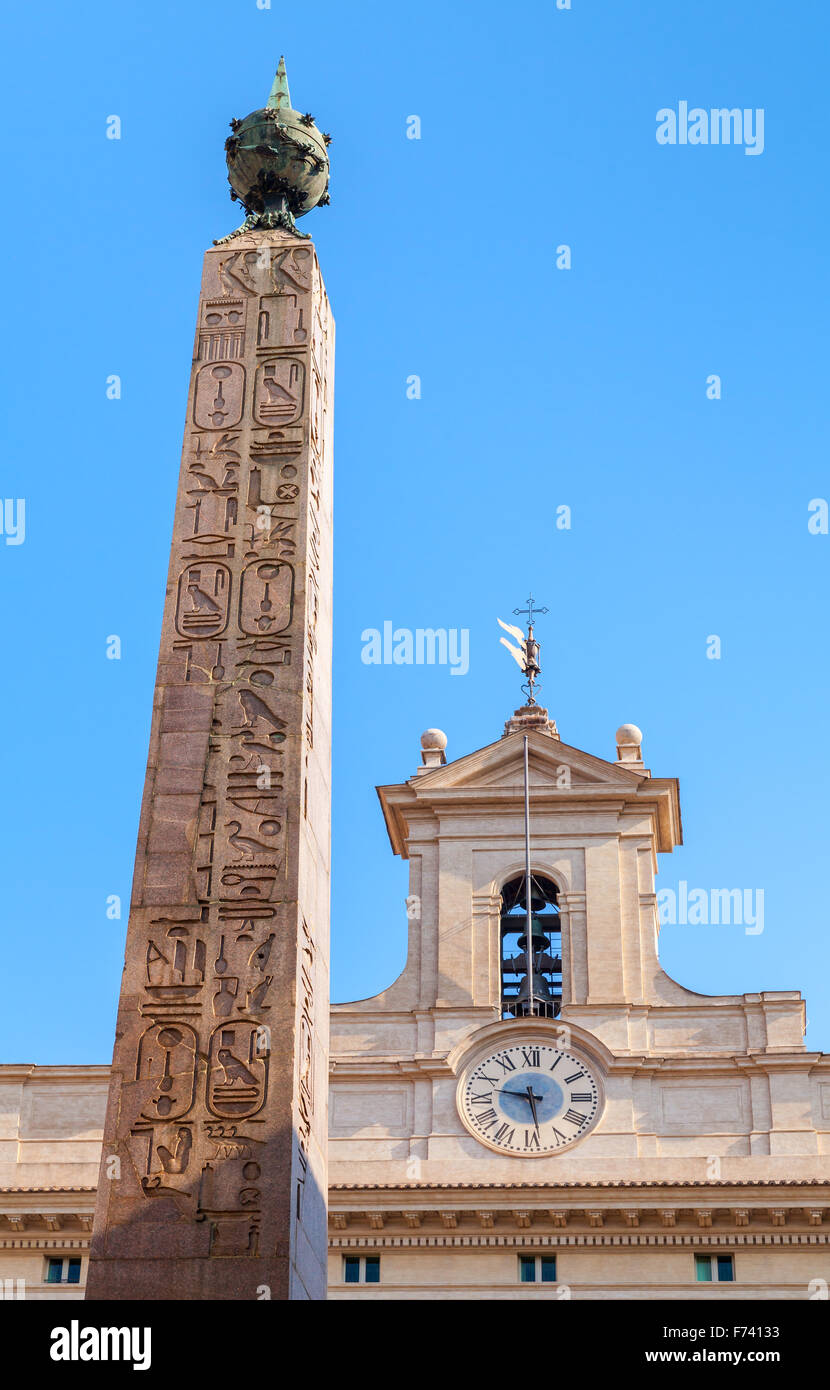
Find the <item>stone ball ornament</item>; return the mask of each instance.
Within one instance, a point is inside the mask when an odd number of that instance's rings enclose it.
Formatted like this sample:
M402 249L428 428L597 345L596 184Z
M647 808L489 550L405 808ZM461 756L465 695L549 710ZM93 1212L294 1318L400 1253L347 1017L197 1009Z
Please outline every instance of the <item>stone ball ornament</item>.
M246 213L246 220L240 228L213 244L220 245L255 229L282 229L304 239L308 236L297 229L296 221L317 206L329 204L329 170L328 145L332 137L319 130L311 113L300 113L292 107L284 59L280 58L278 70L266 106L230 123L232 132L225 145L231 199L240 202Z
M617 730L615 738L618 745L635 745L640 746L643 741L643 734L639 727L632 723L622 724Z
M422 749L427 750L438 750L442 751L446 749L448 741L447 735L442 730L435 728L430 728L423 733L420 740Z

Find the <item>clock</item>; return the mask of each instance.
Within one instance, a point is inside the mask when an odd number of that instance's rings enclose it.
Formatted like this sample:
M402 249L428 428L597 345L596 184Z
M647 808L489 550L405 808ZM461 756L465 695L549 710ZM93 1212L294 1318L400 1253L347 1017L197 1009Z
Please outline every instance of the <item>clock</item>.
M586 1136L601 1115L601 1084L593 1067L581 1057L551 1043L530 1038L512 1042L465 1069L460 1079L456 1101L463 1123L479 1142L501 1153L525 1157L553 1154Z

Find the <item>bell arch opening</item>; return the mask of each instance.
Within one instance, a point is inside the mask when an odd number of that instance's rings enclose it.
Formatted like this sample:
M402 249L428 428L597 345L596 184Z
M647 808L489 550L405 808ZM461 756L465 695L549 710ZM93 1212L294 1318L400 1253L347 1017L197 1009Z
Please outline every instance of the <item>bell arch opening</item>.
M526 882L524 873L512 878L503 885L500 918L501 1014L503 1019L538 1017L557 1018L562 1008L562 938L557 886L545 875L530 873L530 907L531 941L527 939L528 920Z

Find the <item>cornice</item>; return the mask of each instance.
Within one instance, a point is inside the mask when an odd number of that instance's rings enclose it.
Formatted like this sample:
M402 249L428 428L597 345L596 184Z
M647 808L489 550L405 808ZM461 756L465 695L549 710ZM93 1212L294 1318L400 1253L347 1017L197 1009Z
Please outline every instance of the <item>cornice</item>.
M587 1054L608 1074L627 1070L627 1061L620 1066L619 1061L601 1040L573 1020L549 1019L533 1019L533 1034L535 1039L547 1038L553 1046L574 1048ZM508 1046L511 1040L519 1041L527 1036L528 1021L524 1019L504 1020L496 1019L462 1038L447 1054L447 1066L453 1076L460 1074L476 1055L485 1053L488 1048Z
M443 1058L429 1057L396 1058L387 1056L380 1058L351 1057L331 1058L330 1079L347 1080L381 1080L385 1078L408 1078L423 1077L452 1079L454 1075Z
M36 1079L40 1082L59 1082L68 1080L75 1081L85 1078L94 1079L102 1079L109 1076L111 1069L110 1064L20 1064L0 1064L0 1081Z
M329 1240L360 1245L388 1244L592 1244L624 1245L693 1244L830 1244L830 1183L735 1182L683 1183L633 1183L618 1181L530 1188L531 1184L477 1185L422 1184L419 1189L380 1193L372 1190L330 1191Z
M598 1058L609 1075L654 1079L732 1077L738 1081L745 1075L804 1070L809 1075L826 1071L830 1080L830 1054L789 1052L783 1054L761 1050L745 1054L731 1052L691 1055L663 1053L651 1056L641 1053L612 1053L597 1039L571 1020L570 1025L574 1044ZM414 1056L403 1058L390 1055L343 1054L331 1056L330 1075L332 1080L374 1080L424 1077L452 1079L458 1074L454 1066L492 1040L485 1026L461 1040L446 1056ZM492 1026L493 1030L505 1030L504 1021L496 1021ZM383 1016L385 1022L395 1015ZM496 1040L503 1032L493 1034Z
M717 1189L766 1188L825 1188L830 1199L830 1178L824 1179L657 1179L653 1180L599 1179L568 1180L554 1183L524 1182L449 1182L335 1183L330 1186L330 1193L390 1191L404 1194L428 1191L512 1191L518 1189L536 1192L547 1201L559 1190L627 1189L644 1191L674 1189L680 1190L693 1189L704 1192Z
M90 1236L74 1235L63 1238L50 1237L12 1238L0 1237L0 1250L57 1250L66 1251L77 1250L82 1252L90 1250Z
M36 1195L46 1193L66 1193L70 1194L85 1193L95 1194L98 1188L93 1185L75 1185L73 1186L0 1186L0 1199L7 1194L17 1194Z
M617 1248L646 1247L704 1247L825 1246L830 1245L830 1232L794 1232L722 1233L622 1232L534 1235L523 1232L503 1235L472 1234L466 1235L418 1235L383 1236L373 1233L357 1236L334 1235L329 1237L329 1249L334 1250L360 1249L460 1247L545 1248L590 1247Z

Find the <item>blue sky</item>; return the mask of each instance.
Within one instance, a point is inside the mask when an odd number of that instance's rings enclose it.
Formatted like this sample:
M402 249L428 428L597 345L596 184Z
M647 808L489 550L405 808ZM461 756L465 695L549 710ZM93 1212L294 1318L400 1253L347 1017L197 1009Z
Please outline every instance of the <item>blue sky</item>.
M26 542L0 546L4 623L2 855L2 1062L108 1062L127 924L106 919L107 895L129 896L203 249L239 222L228 196L222 150L229 123L265 101L279 54L285 52L293 101L332 133L332 206L308 217L337 319L333 998L359 998L386 986L405 962L407 869L390 852L373 786L413 774L423 728L443 727L453 758L496 739L520 692L495 624L532 593L551 610L541 624L545 699L566 742L612 759L617 724L638 722L653 773L679 777L686 845L662 861L658 886L764 889L764 932L747 936L741 927L666 926L660 956L672 977L706 994L799 988L808 996L809 1045L830 1050L827 882L828 687L827 598L830 537L808 532L808 502L828 496L826 70L830 15L825 5L702 0L694 6L573 0L569 12L553 5L335 3L258 9L254 0L66 6L50 2L8 13L5 329L3 497L26 499ZM765 150L657 144L656 111L679 103L765 110ZM383 624L468 629L471 669L362 664L360 632ZM106 377L122 377L122 400L106 400ZM106 660L106 637L121 636L122 660ZM572 247L572 269L556 269L556 246ZM104 138L109 115L122 118L121 141ZM555 529L559 505L572 508L571 530ZM709 375L722 377L722 399L706 399ZM721 660L706 659L709 635L722 638ZM421 117L421 140L406 139L408 116ZM421 376L421 400L406 399L410 375Z

